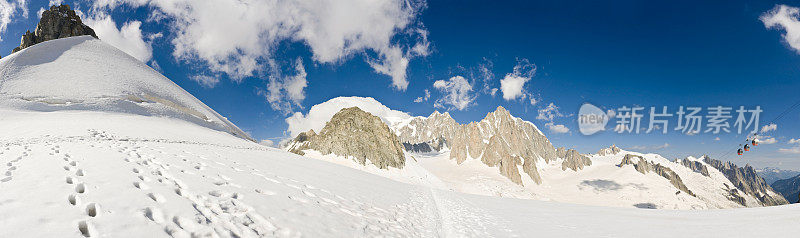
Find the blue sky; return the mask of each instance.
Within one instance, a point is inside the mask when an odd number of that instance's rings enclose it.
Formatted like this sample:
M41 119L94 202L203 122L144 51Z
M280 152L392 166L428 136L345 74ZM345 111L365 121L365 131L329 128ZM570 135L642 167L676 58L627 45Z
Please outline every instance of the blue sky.
M338 96L373 97L390 108L424 116L436 110L447 111L461 123L479 120L501 105L517 116L534 123L558 146L573 147L586 154L613 144L632 150L659 153L670 158L704 154L719 155L736 149L744 135L686 135L672 131L667 134L618 134L608 131L587 137L578 132L577 110L585 101L609 110L625 106L668 106L673 113L680 106L762 107L762 126L800 99L800 53L784 35L800 29L795 15L769 29L759 17L781 5L800 8L800 2L740 1L701 2L691 1L516 1L496 2L474 1L388 2L377 9L368 4L350 4L346 7L252 4L247 18L231 20L241 9L223 7L228 0L167 4L158 0L62 1L79 9L88 25L94 26L101 38L142 59L256 138L278 141L287 137L285 118L296 112L305 113L312 106ZM800 138L800 108L777 122L777 129L764 134L777 142L763 145L742 157L727 156L736 163L800 169L800 149L790 139ZM47 1L0 0L0 6L13 9L0 34L0 55L6 55L19 44L20 34L35 27L40 9L52 3ZM434 87L436 81L448 82L460 75L473 90L451 95L442 87ZM282 15L276 10L290 7L319 16L331 9L344 14L310 19ZM510 77L526 81L512 100L505 99L500 82ZM561 114L551 121L536 118L552 103ZM549 130L548 122L568 128L570 132L560 133ZM274 21L297 28L262 25ZM427 91L429 99L413 102ZM336 40L344 37L346 44L339 48ZM280 32L266 37L264 32ZM524 66L515 73L514 66ZM490 89L499 89L493 96Z

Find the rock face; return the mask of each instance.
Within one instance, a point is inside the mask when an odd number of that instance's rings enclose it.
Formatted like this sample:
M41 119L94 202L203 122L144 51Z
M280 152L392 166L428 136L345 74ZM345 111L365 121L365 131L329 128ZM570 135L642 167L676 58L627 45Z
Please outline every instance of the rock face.
M703 161L707 164L715 168L724 174L733 184L738 190L746 194L751 195L758 199L761 204L765 206L770 206L788 204L787 200L776 192L766 183L764 179L757 175L756 171L749 164L741 168L730 162L722 162L718 160L714 160L707 156L705 156Z
M612 146L608 148L604 148L600 150L599 150L597 154L601 156L613 155L617 154L621 152L621 149L617 147L614 145L612 145Z
M662 164L655 164L647 160L640 156L631 154L626 154L621 162L616 166L621 167L625 165L633 165L635 169L639 172L643 174L647 174L649 172L654 172L659 175L669 180L672 185L678 189L692 196L696 196L693 192L689 190L678 175L673 171L669 168L661 165Z
M398 140L397 137L381 119L356 107L342 109L336 113L320 132L316 135L313 130L298 135L288 147L289 152L304 155L303 150L312 149L326 155L331 154L355 158L357 162L365 165L367 161L381 169L385 169L389 167L402 168L405 162L403 147Z
M405 151L420 153L427 153L435 151L439 151L445 147L445 140L442 138L438 138L432 141L421 143L410 143L406 142L402 143L404 147Z
M695 172L699 173L707 177L710 177L710 175L707 167L702 163L698 161L693 161L686 159L682 159L678 161L678 162L684 166L691 169Z
M779 193L789 201L795 201L795 199L800 199L800 175L791 178L775 181L771 186L775 191Z
M562 163L562 170L566 170L568 168L574 171L582 170L585 166L589 166L592 164L591 160L587 157L579 153L575 150L571 149L566 149L563 147L561 147L556 150L557 157L565 159Z
M57 6L51 6L50 10L45 10L42 14L41 19L33 33L29 31L22 36L20 46L12 50L13 53L36 44L50 40L75 36L88 35L97 38L93 29L83 24L80 18L67 4Z
M539 185L542 181L536 166L537 160L542 159L546 162L552 161L559 157L550 141L531 123L512 116L504 107L498 107L495 111L487 114L485 118L480 121L462 125L453 120L448 113L435 112L428 117L414 117L410 122L395 129L401 142L411 145L428 144L430 148L443 147L439 143L443 143L450 151L450 158L460 164L468 159L479 159L486 165L498 168L501 174L518 184L522 185L522 175L518 166L522 166L522 172ZM570 157L564 161L563 169L569 168L574 170L578 170L592 163L586 157L582 156L573 150L572 152L565 151L565 155Z

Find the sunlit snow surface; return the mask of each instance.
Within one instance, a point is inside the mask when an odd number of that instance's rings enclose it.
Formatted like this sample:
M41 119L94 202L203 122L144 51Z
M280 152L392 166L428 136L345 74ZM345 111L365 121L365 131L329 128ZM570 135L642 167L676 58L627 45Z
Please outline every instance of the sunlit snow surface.
M489 197L441 190L432 186L403 183L345 166L299 156L259 145L232 135L225 128L210 126L184 117L83 106L61 109L49 102L17 100L5 80L0 89L5 94L0 112L0 237L294 237L688 237L793 237L800 232L800 205L759 208L686 211L600 207L521 199ZM112 61L120 55L110 53L102 57ZM37 91L29 86L14 86L21 90ZM1 75L8 75L10 68L0 68ZM77 83L83 78L64 77ZM37 78L36 72L30 71L29 79ZM9 65L5 58L0 61L0 66ZM37 110L37 103L48 110ZM34 85L18 81L17 85ZM41 95L58 96L56 92Z

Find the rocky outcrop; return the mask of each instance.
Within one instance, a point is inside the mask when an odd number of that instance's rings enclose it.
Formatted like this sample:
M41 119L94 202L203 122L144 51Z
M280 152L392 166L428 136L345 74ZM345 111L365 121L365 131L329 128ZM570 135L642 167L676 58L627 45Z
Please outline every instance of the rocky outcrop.
M689 190L678 175L673 171L669 168L646 160L642 156L630 154L626 154L621 162L616 166L621 167L625 165L634 165L635 170L643 174L647 174L649 172L653 172L669 180L672 185L678 189L692 196L696 196L693 192Z
M621 152L621 151L622 150L614 145L612 145L612 146L608 148L604 148L600 150L599 150L597 154L601 156L614 155L615 155Z
M740 192L756 197L763 206L768 206L788 204L788 201L782 196L778 194L766 183L764 179L757 175L756 171L749 164L741 168L730 162L722 162L718 160L714 160L707 156L705 156L703 161L707 164L715 168L724 174Z
M288 147L289 151L298 154L304 154L304 150L310 149L315 150L325 155L330 154L353 158L362 165L366 165L367 161L381 169L385 169L389 167L402 168L405 162L403 147L398 140L397 137L381 119L356 107L342 109L336 113L320 132L316 134L312 131L299 134Z
M426 142L420 143L414 143L404 142L402 143L405 151L419 153L428 153L442 150L446 146L444 138L438 138L433 141Z
M88 35L97 38L94 30L82 23L80 18L67 4L57 6L51 6L50 9L42 12L41 18L34 32L28 31L22 36L20 46L12 50L13 53L36 44L50 40L75 36Z
M310 139L315 136L316 136L316 133L312 129L306 132L302 132L287 146L287 150L290 152L300 155L305 155L304 149L308 149L308 144L310 143Z
M565 159L562 163L562 170L566 170L568 168L574 171L582 170L585 166L589 166L592 164L591 160L587 157L579 153L575 150L571 149L566 149L563 147L561 147L556 150L557 157Z
M788 201L795 201L795 199L800 199L800 175L791 178L775 181L771 186L774 190L783 196Z
M698 161L694 161L687 159L683 159L678 161L679 163L688 168L692 169L692 171L699 173L707 177L711 176L710 175L708 169L702 162Z
M498 168L501 174L518 184L522 185L522 175L518 166L522 166L522 172L539 185L542 181L535 163L542 158L546 163L559 157L550 141L531 123L512 116L504 107L498 107L494 112L488 113L484 119L464 125L453 120L448 113L435 112L428 117L417 117L400 127L395 129L400 140L404 143L415 144L426 143L441 138L450 150L450 158L460 164L468 159L480 159L484 164ZM587 159L576 152L569 152L570 158L564 167L577 170L592 163Z

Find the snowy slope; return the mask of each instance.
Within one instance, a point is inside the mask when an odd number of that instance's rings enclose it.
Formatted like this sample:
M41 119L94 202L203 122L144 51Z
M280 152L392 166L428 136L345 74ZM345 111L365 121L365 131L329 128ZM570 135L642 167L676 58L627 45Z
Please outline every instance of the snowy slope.
M79 237L84 233L97 237L187 237L191 236L246 237L272 236L283 237L358 237L383 235L406 237L490 237L535 236L582 237L590 236L631 237L678 237L702 234L707 237L791 237L799 232L800 206L791 205L775 207L694 211L678 211L599 207L561 203L470 195L399 182L336 164L310 159L248 142L224 133L175 119L115 113L79 111L27 112L3 110L0 119L0 131L11 132L0 135L0 170L0 237Z
M250 139L244 132L161 74L136 59L113 47L89 36L79 36L44 42L25 49L0 60L0 105L9 108L39 111L72 110L85 110L119 112L144 115L173 117L193 122L206 127L231 133L242 138Z
M88 71L96 64L78 62L92 58L121 63L126 56L111 50L91 51L92 48L111 49L98 42L72 38L54 43L74 42L51 61L30 65L23 64L26 53L36 52L34 46L0 61L3 97L0 101L0 222L0 237L374 237L378 236L405 237L682 237L701 235L705 237L792 237L799 232L800 206L796 205L762 208L701 211L676 211L602 207L472 195L436 189L437 184L417 185L400 182L348 167L303 157L243 140L213 123L225 118L211 117L207 124L170 106L156 106L162 102L132 103L117 98L128 93L149 93L199 112L214 112L177 87L152 88L160 79L149 85L146 79L128 82L126 77L106 78L118 82L94 89L110 91L79 94L54 91L48 83L81 84L84 80L103 81L95 78L62 77L63 82L41 78L54 77L49 70L68 70L47 64L71 65L70 71ZM93 76L112 75L116 72L104 72ZM28 80L46 80L34 85ZM417 170L420 177L428 170Z
M478 195L537 200L590 205L634 208L679 209L687 210L696 209L742 208L742 206L727 198L725 188L734 188L733 184L719 171L711 169L709 178L657 155L623 151L619 154L603 156L591 155L593 164L580 171L561 170L561 158L548 164L541 162L538 166L543 180L542 184L537 185L527 177L524 181L529 186L522 186L514 183L500 174L496 168L487 166L476 159L469 159L460 164L449 158L449 151L438 153L407 153L406 168L382 170L370 164L362 165L353 160L333 155L322 155L312 150L305 150L305 157L317 159L350 167L402 182L459 192ZM641 174L630 165L618 167L625 154L641 155L647 160L668 167L677 173L686 185L696 196L681 193L666 179L654 173ZM745 196L748 206L760 206L754 197Z

